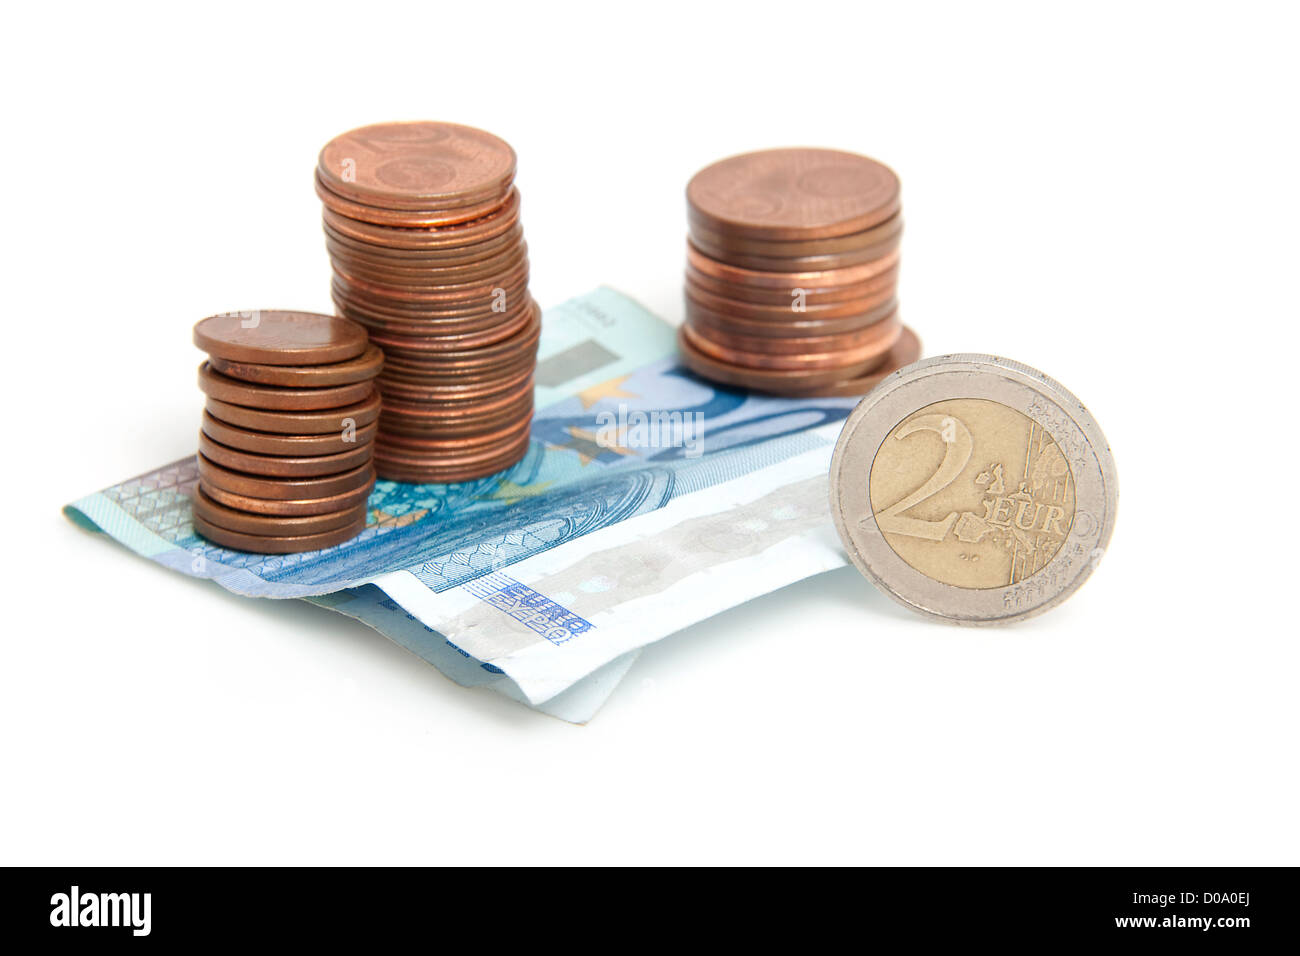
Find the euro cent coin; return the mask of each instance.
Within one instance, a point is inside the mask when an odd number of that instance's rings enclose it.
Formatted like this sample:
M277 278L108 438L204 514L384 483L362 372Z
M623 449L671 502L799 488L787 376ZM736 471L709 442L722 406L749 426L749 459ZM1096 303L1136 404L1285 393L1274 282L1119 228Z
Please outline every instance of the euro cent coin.
M845 422L832 459L830 479L831 513L848 554L860 571L895 600L923 614L959 624L993 624L1026 618L1050 609L1070 596L1093 572L1107 548L1115 522L1118 491L1114 459L1100 427L1079 400L1053 379L1021 363L993 356L964 354L933 358L910 365L889 376L864 398Z
M336 195L389 208L444 209L480 201L505 193L515 174L516 158L513 149L501 139L480 129L448 123L422 121L381 123L352 130L328 142L319 155L318 172L321 184Z
M768 240L817 240L863 232L894 217L899 212L899 180L891 169L868 157L835 150L798 148L766 150L729 157L699 171L688 184L687 197L691 222L720 235Z
M285 554L321 550L341 544L354 538L364 530L366 525L366 516L363 512L349 524L341 528L312 534L284 536L249 534L232 530L213 524L196 511L192 517L193 526L197 533L211 542L228 549L257 554Z
M213 356L232 362L273 365L317 365L348 361L362 355L368 347L367 335L363 327L345 318L313 313L273 310L255 310L247 312L226 313L205 318L195 325L192 336L196 346Z
M370 345L361 356L347 361L319 365L285 366L235 362L213 356L209 358L209 366L220 374L248 383L282 387L313 387L346 385L373 379L382 370L383 352L376 346Z

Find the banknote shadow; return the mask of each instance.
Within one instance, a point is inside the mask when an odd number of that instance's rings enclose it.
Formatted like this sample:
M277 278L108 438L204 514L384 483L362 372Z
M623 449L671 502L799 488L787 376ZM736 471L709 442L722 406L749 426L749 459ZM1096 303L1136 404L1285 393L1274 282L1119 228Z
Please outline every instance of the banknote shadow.
M637 669L687 667L687 655L698 655L706 646L727 654L745 655L754 631L769 625L773 617L793 606L814 609L817 619L843 619L849 615L860 614L863 618L879 616L881 621L923 626L927 623L897 604L866 582L854 568L846 567L814 575L720 613L678 632L647 648ZM862 639L869 640L871 635L866 631Z
M203 579L177 575L162 565L152 562L132 562L146 574L159 574L171 583L168 587L182 586L204 596L201 600L217 602L235 613L263 615L287 634L297 634L309 629L313 643L347 646L348 653L356 655L359 666L381 669L414 693L428 693L431 687L436 692L456 695L455 703L460 707L467 707L486 721L516 732L540 725L547 727L566 724L561 720L538 721L536 714L520 703L482 687L464 687L454 682L431 664L391 641L364 623L298 599L257 599L253 602ZM109 549L116 555L121 547L105 533L90 534L92 547Z

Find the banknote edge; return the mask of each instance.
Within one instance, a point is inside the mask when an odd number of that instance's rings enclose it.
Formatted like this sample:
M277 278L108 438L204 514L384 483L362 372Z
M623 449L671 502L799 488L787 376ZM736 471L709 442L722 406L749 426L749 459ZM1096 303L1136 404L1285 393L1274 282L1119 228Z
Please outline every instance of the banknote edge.
M300 599L316 607L331 611L365 626L419 659L455 687L468 691L490 690L530 709L572 724L585 724L595 716L612 695L640 654L640 648L636 648L596 669L562 692L540 703L532 703L509 675L497 668L492 668L499 676L495 679L476 684L464 682L413 643L388 630L377 620L346 608L351 602L346 600L336 605L326 600L342 592L336 592L332 595ZM483 663L450 641L442 633L411 616L412 620L454 653L458 653L472 661Z
M848 559L828 548L825 558L799 567L794 576L790 578L788 566L782 573L780 583L771 585L764 575L755 573L758 555L732 563L737 567L726 566L725 576L739 583L733 588L718 587L719 568L705 581L692 582L692 586L703 590L706 595L724 594L717 605L712 606L702 615L671 625L668 631L638 646L642 650L765 595L774 593L806 579L844 567ZM518 654L495 659L492 663L504 671L532 699L548 700L574 684L528 673L528 660L537 650L536 646ZM828 521L826 526L808 534L818 534L826 538L828 545L835 531ZM776 547L790 547L796 539L789 539Z
M130 516L118 505L101 492L95 492L63 507L63 514L77 526L85 530L106 535L133 552L155 561L158 555L181 548L148 530L144 525Z
M826 548L822 557L801 566L794 577L788 577L774 586L768 584L756 585L764 576L746 573L740 566L750 559L742 559L715 567L709 580L696 583L720 597L720 605L709 609L704 615L682 623L637 647L643 648L762 595L798 582L812 576L842 567L848 563L828 513L823 524L800 538L816 534L825 538ZM485 662L499 668L517 683L532 704L543 702L563 692L585 676L556 678L528 675L526 669L532 653L551 653L540 644L532 648L490 659ZM422 605L429 599L427 586L406 568L373 577L370 582L427 627L443 633L444 629ZM812 466L809 476L826 473L822 460L829 462L838 422L813 430L826 442L826 446L804 452ZM739 583L734 590L715 588L718 574L733 575ZM637 648L611 652L585 673L590 674L621 654ZM792 458L781 464L788 469L798 467ZM790 539L775 547L787 547L794 539ZM734 598L729 594L741 594L746 596Z

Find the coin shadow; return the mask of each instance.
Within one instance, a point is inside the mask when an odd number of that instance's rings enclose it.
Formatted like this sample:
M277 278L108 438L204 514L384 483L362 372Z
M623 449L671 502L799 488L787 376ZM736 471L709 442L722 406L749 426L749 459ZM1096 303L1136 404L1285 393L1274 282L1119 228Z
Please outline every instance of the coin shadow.
M815 589L813 597L819 607L835 606L846 609L857 609L866 608L871 612L895 620L913 623L918 622L918 616L905 608L863 578L856 568L849 566L822 574L810 582Z

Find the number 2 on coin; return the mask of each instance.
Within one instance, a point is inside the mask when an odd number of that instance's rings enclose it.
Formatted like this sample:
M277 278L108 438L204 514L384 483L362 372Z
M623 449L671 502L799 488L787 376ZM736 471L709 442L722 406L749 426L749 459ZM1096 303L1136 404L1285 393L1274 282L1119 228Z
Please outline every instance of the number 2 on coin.
M876 514L876 523L883 533L903 535L941 542L959 516L955 511L940 520L928 520L909 517L903 513L943 490L955 480L965 467L972 454L973 442L970 432L962 422L954 417L940 414L919 416L897 432L894 439L902 440L917 432L928 431L939 434L945 445L944 456L937 469L923 484L891 506Z

